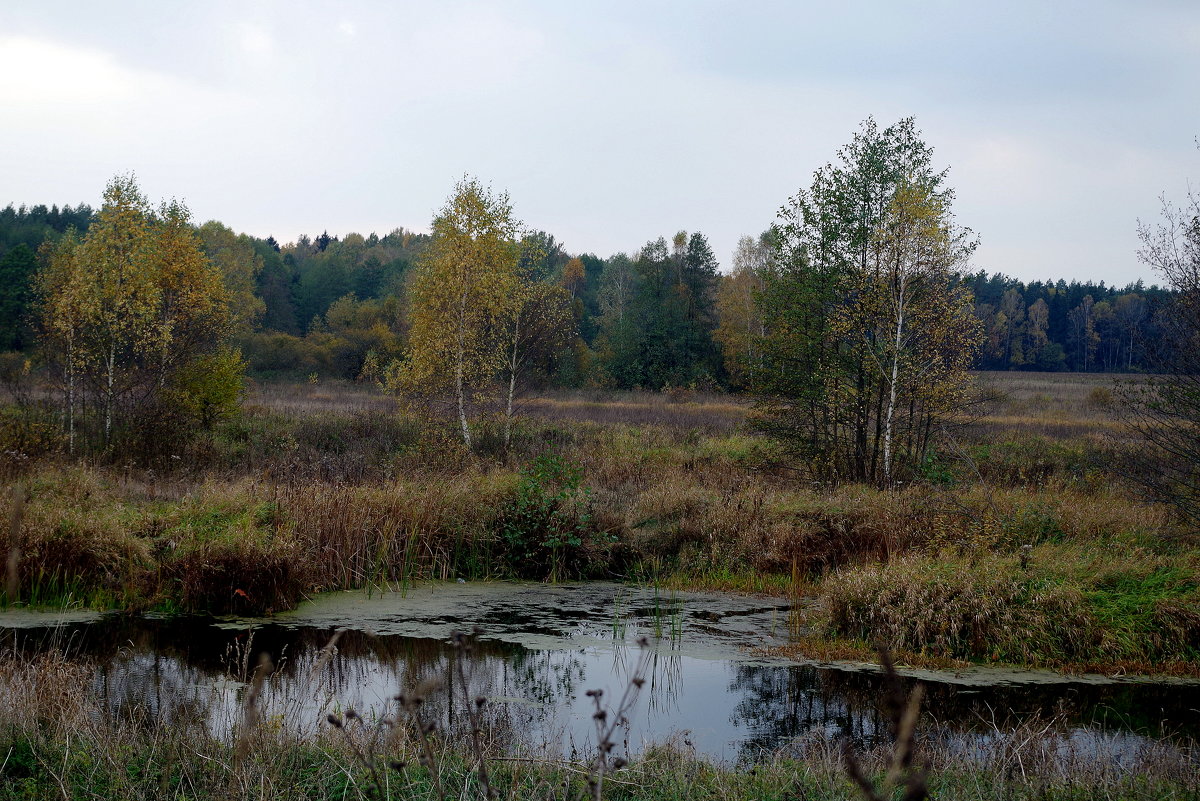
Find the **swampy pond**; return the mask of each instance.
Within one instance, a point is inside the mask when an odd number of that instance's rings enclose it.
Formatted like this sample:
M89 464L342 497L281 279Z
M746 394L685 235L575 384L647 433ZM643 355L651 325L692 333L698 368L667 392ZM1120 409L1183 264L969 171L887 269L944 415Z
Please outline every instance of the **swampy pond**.
M54 648L94 666L91 688L113 713L149 721L202 720L218 734L233 725L259 654L266 652L277 667L264 692L266 715L300 730L317 730L328 712L351 707L368 717L381 714L395 693L439 678L424 713L460 731L462 694L452 660L461 659L472 697L484 695L492 733L517 747L567 754L587 749L594 740L590 689L604 689L606 701L622 693L641 661L647 680L620 735L629 752L669 739L720 760L749 759L814 737L847 735L867 744L882 735L880 674L864 666L803 664L767 656L761 649L788 642L793 618L789 600L681 592L591 582L570 584L454 583L419 584L401 592L328 594L270 619L230 619L21 612L0 612L0 648L28 656ZM978 668L956 673L907 671L905 682L925 684L923 730L966 746L1031 718L1052 722L1085 748L1125 753L1157 739L1200 736L1200 685L1182 682L1145 682ZM478 640L467 655L449 646L451 633L479 628ZM335 648L323 659L322 650L339 630ZM639 639L651 642L644 654Z

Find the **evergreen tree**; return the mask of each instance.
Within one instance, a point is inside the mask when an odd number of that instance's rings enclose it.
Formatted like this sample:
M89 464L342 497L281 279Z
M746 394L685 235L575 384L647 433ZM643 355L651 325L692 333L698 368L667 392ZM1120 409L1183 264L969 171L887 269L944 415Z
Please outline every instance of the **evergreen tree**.
M31 338L27 329L28 325L27 316L33 278L37 268L37 259L33 250L22 241L0 259L0 351L23 349L30 344Z

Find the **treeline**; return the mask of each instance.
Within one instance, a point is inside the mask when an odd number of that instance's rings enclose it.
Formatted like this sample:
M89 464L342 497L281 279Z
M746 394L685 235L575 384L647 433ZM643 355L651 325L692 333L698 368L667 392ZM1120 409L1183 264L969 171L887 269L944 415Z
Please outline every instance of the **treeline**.
M1146 366L1148 358L1162 349L1167 330L1162 313L1173 293L1157 286L1145 287L1140 280L1123 288L1107 287L1104 282L1021 282L1003 275L980 272L966 279L973 291L976 315L983 323L987 336L979 362L980 369L1103 372L1136 371Z
M29 349L33 343L28 322L29 307L32 299L32 280L37 268L37 251L45 242L54 240L73 227L83 234L91 223L96 212L85 203L73 208L69 205L61 207L39 205L15 208L11 204L0 211L0 352Z
M704 234L682 232L648 242L637 251L603 258L587 253L572 256L552 235L541 231L525 236L524 269L538 282L563 289L571 300L563 336L545 339L553 351L535 355L533 379L546 385L660 389L666 386L749 388L752 378L757 320L754 299L775 264L772 231L740 242L731 273L723 274ZM407 284L431 237L399 228L385 235L303 236L287 244L236 233L216 221L196 228L207 257L222 270L229 292L234 336L253 372L261 375L373 378L382 366L405 356L409 326ZM1025 282L981 272L959 277L974 293L975 312L987 334L977 368L1006 370L1137 371L1164 336L1159 313L1171 293L1139 282L1120 289L1089 282ZM83 236L96 215L90 206L8 207L0 211L0 352L33 350L32 280L47 246L72 228Z

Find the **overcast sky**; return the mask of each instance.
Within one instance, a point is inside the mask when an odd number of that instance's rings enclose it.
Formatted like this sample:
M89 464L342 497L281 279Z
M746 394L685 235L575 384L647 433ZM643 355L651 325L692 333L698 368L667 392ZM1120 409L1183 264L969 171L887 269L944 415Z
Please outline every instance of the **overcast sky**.
M1200 2L1087 2L918 3L613 2L194 2L80 2L7 0L0 10L0 203L98 203L104 184L113 174L134 171L150 198L181 197L199 220L219 219L238 231L290 241L300 234L424 229L464 172L509 192L521 220L555 235L571 253L633 251L650 239L682 229L705 232L725 267L739 236L763 231L780 207L872 114L882 125L913 115L957 191L956 216L982 238L974 266L1028 280L1060 277L1124 283L1154 276L1136 262L1136 220L1156 218L1160 194L1181 198L1200 172Z

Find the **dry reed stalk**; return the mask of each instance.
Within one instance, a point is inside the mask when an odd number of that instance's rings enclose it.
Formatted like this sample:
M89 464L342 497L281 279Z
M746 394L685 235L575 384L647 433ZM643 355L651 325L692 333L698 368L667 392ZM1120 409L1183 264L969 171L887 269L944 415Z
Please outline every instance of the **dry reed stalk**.
M274 671L274 666L267 652L262 652L259 657L258 663L253 676L249 684L243 704L243 721L239 731L235 748L235 759L239 764L249 752L252 738L258 727L261 717L259 707L259 701L268 675Z
M458 684L462 693L470 727L470 740L476 763L476 770L485 801L491 801L498 797L498 792L491 783L487 765L487 761L482 742L483 730L479 714L488 701L483 695L472 698L463 664L465 658L470 656L474 649L475 639L480 634L480 629L476 628L468 635L456 631L451 634L451 646L457 650L457 656L453 661L453 668L457 674Z
M336 630L327 643L321 648L317 658L314 663L309 675L315 676L320 673L324 668L332 659L336 652L336 646L338 641L347 629L343 627Z
M601 801L603 784L609 769L619 769L627 764L627 760L621 757L612 758L611 753L615 746L612 739L618 727L628 724L628 717L645 682L645 673L648 668L652 652L648 638L642 637L637 641L641 649L638 661L621 697L614 709L606 710L602 705L603 690L590 690L585 694L593 699L595 711L593 715L597 738L596 755L592 762L588 783L593 801Z
M439 679L427 679L410 692L402 692L395 697L401 712L407 716L415 729L420 753L418 759L419 764L427 770L434 786L437 798L444 798L440 766L435 754L431 737L436 730L436 724L422 719L421 709L427 697L442 686Z
M904 786L903 801L921 801L929 797L925 768L913 768L916 739L916 724L919 717L923 688L917 687L906 699L890 651L880 645L878 652L884 675L884 710L889 724L892 746L890 762L882 785L878 786L864 774L850 739L843 739L842 754L846 773L867 801L884 801L893 797L894 788Z

